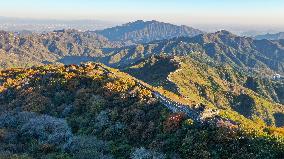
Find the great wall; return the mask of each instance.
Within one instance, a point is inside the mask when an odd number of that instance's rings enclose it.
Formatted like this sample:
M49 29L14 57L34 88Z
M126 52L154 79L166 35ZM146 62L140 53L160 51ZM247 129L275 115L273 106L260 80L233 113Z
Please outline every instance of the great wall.
M202 123L208 119L209 119L213 118L219 114L219 112L218 110L214 110L209 108L204 108L206 107L202 106L196 108L192 108L188 105L187 105L174 101L163 95L160 92L156 91L155 91L154 87L144 82L133 77L132 78L136 83L139 86L143 88L151 91L154 97L168 109L172 112L175 113L183 113L189 118L196 122ZM100 64L95 65L107 73L109 73L115 76L119 77L118 74L113 72L108 69L104 68L106 67Z

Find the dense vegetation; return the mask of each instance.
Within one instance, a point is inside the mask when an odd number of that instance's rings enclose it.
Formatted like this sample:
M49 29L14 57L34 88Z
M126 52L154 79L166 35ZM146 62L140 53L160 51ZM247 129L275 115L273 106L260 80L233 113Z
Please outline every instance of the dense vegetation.
M152 90L144 88L133 78L126 74L99 64L87 64L79 66L74 65L68 66L54 66L50 65L25 69L12 69L0 71L0 88L0 154L2 158L131 158L135 159L148 158L280 158L284 156L283 130L263 125L259 127L257 126L251 129L241 125L258 124L249 120L233 122L233 117L240 119L239 115L227 111L227 115L230 120L214 119L203 124L194 122L182 113L171 113L153 96Z

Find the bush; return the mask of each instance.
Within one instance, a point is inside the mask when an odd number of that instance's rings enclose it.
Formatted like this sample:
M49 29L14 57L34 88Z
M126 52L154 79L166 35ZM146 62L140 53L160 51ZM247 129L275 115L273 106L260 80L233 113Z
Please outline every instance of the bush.
M29 139L36 139L42 144L49 144L63 148L62 146L66 146L70 143L72 138L72 134L71 130L65 120L52 117L50 116L44 115L32 119L21 127L21 135L26 138Z
M23 101L23 105L22 107L24 111L34 112L43 114L48 112L52 110L54 107L51 101L48 97L46 97L41 94L33 92L27 95L29 96L25 97L25 101Z
M33 159L27 155L23 155L11 154L1 154L0 152L0 159Z
M79 114L88 112L88 113L92 114L96 114L101 111L104 107L106 102L104 98L99 95L94 95L94 94L91 89L79 89L76 93L74 104L75 112Z
M103 128L107 127L110 123L110 118L109 120L108 112L104 111L101 111L97 116L95 119L95 125L94 125L96 132L100 132L104 129Z
M68 105L64 104L62 105L63 109L61 113L61 117L63 117L63 118L68 116L69 115L74 112L74 106L72 105Z
M17 132L6 130L8 129L0 129L0 143L3 142L3 143L7 143L12 144L17 143Z
M9 112L5 113L4 113L0 115L0 128L10 128L15 127L17 123L16 118L13 113Z
M94 95L89 99L88 104L89 102L88 110L90 113L95 114L102 110L106 103L105 99L102 97L98 95Z
M25 123L26 123L31 119L36 117L36 114L31 112L5 112L0 115L0 128L14 128L14 129L20 126L20 127Z
M91 150L85 149L81 151L80 151L77 153L73 155L75 159L115 159L110 155L105 155L98 152L94 150Z
M109 154L109 145L107 142L100 140L99 141L96 137L90 136L86 137L82 136L76 136L78 137L74 137L67 150L69 152L74 156L74 158L86 159L90 158L91 159L99 159L103 158L107 159L114 158L110 155Z
M132 159L165 159L166 157L165 155L154 151L145 149L145 148L142 147L140 148L135 149L131 156Z
M121 137L121 135L125 132L126 126L126 125L120 122L115 122L114 124L110 126L104 131L104 135L106 139L113 139Z

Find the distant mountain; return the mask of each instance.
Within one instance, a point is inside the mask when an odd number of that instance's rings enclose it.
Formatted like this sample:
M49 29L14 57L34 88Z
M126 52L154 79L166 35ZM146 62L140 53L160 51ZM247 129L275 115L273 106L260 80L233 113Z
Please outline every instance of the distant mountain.
M176 37L186 36L191 37L201 34L205 33L201 31L184 25L180 26L174 25L172 24L155 21L145 21L139 20L137 21L125 24L124 25L106 29L98 31L95 32L108 38L109 40L114 41L122 41L126 43L132 44L133 43L145 43L156 40L170 39Z
M273 40L277 40L284 39L284 32L280 32L275 34L271 34L267 33L269 34L259 35L255 36L255 39L261 40L262 39Z

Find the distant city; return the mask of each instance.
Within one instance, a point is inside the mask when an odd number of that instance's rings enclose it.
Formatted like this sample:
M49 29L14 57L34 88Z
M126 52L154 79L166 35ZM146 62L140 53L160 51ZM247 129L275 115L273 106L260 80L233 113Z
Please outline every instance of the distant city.
M115 25L120 24L118 23L110 22L106 21L94 20L64 20L34 19L13 18L4 17L0 17L0 30L11 31L17 32L20 31L44 32L46 32L61 29L73 29L85 31L90 30L97 30L106 28Z

